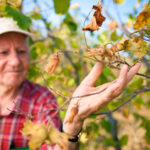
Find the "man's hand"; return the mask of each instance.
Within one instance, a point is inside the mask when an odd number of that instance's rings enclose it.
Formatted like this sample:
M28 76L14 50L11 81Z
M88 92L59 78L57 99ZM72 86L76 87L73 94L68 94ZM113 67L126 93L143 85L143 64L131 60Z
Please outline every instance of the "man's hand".
M64 122L64 131L72 135L74 135L78 134L78 133L82 127L83 121L90 115L98 110L105 105L114 98L120 95L122 91L124 88L134 76L138 71L141 65L140 63L135 64L130 70L129 70L127 65L124 65L121 70L120 73L119 77L115 80L111 82L95 87L94 86L95 83L98 78L102 72L103 70L103 64L101 63L96 63L92 70L91 71L88 75L81 83L78 88L74 91L73 97L77 97L81 96L80 98L74 98L72 99L68 108ZM77 113L73 119L72 123L68 122L67 120L69 119L70 115L71 109L77 106ZM89 95L87 96L83 96L84 95Z

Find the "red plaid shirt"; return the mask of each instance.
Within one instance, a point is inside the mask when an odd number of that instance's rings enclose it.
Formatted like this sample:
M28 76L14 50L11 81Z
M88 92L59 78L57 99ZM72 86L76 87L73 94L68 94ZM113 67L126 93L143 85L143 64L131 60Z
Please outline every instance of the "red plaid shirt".
M34 114L33 122L43 122L47 123L51 116L56 112L57 104L55 97L45 88L40 86L40 85L32 83L26 80L23 84L22 87L20 95L16 98L16 100L14 108L10 113L6 115L0 116L0 150L9 150L10 148L11 147L16 148L27 147L27 138L23 137L20 131L23 127L23 123L25 122L26 117L25 113L27 114L29 113ZM53 119L52 126L55 127L59 129L61 122L60 118L58 113ZM41 150L53 149L54 146L48 146L45 144L43 144L40 149ZM12 112L15 111L19 112L19 114L16 114Z

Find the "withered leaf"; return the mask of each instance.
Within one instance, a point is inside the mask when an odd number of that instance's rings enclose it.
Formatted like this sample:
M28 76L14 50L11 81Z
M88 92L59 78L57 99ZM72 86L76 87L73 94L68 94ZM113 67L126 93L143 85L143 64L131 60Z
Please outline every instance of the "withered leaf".
M91 31L92 32L99 29L99 25L98 27L95 16L93 16L89 24L83 27L82 30L87 31Z
M54 128L53 129L50 125L49 127L48 140L46 142L51 145L54 144L58 144L61 149L63 150L67 150L68 148L68 139L72 139L73 137L72 136L65 133L63 133Z
M63 133L56 129L51 126L50 124L46 125L43 123L35 123L30 120L27 120L24 124L24 126L21 132L23 136L27 137L28 141L28 145L30 149L31 150L35 150L40 149L40 148L45 142L49 145L58 144L62 150L67 150L68 146L68 139L72 139L73 138L72 136L65 133Z
M8 4L9 4L15 7L19 7L21 5L22 1L23 0L6 0Z
M52 54L48 59L48 63L45 67L45 70L50 74L52 74L55 70L59 63L59 59L58 55L59 55L57 51L56 53Z
M94 14L94 17L95 15L97 25L100 27L105 19L105 17L101 14L102 8L100 4L96 4L98 5L93 5L93 9L95 9L96 10Z
M35 150L39 148L46 139L47 137L47 129L45 125L41 123L42 124L37 124L33 122L30 120L29 120L25 122L24 125L24 126L21 132L23 135L23 136L27 137L29 141L28 145L31 150Z
M93 15L89 24L83 27L82 30L87 31L91 31L92 32L99 29L99 28L102 24L105 19L105 17L103 16L101 12L102 8L100 4L96 4L98 5L93 5L93 9L96 10Z
M87 53L89 57L94 56L94 57L99 56L100 56L102 60L106 60L104 59L106 58L110 60L115 58L114 55L115 57L115 52L118 52L116 50L116 46L115 45L110 48L105 47L107 46L98 46L95 48L87 49Z
M146 49L147 45L145 41L139 37L137 36L136 35L133 39L129 39L124 42L124 47L125 51L130 51L134 53L138 58L142 58L145 54L146 56Z
M3 6L4 4L8 4L15 7L19 7L21 5L22 1L23 0L0 0L0 6Z
M145 10L141 12L140 13L137 17L136 21L134 25L134 29L138 30L145 26L147 26L147 28L150 23L150 12L147 8L147 10Z
M91 56L89 57L94 56L99 56L104 54L105 52L105 48L102 46L96 46L98 47L94 48L87 49L87 52L88 56Z

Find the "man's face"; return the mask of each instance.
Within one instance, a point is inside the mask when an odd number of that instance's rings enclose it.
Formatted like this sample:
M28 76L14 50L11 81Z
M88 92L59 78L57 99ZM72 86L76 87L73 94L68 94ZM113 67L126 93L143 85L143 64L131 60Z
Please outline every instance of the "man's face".
M25 79L28 70L29 62L29 48L27 43L27 39L25 35L18 33L14 32L10 32L8 33L7 33L0 35L0 85L2 85L12 87L16 87L20 85Z

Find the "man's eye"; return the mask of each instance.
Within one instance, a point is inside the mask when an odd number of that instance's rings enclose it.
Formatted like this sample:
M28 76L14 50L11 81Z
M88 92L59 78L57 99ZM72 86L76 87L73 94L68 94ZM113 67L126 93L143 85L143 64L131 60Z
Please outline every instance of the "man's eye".
M0 54L3 55L7 55L8 53L8 51L1 51Z
M18 53L21 54L25 54L26 52L26 50L19 50Z

